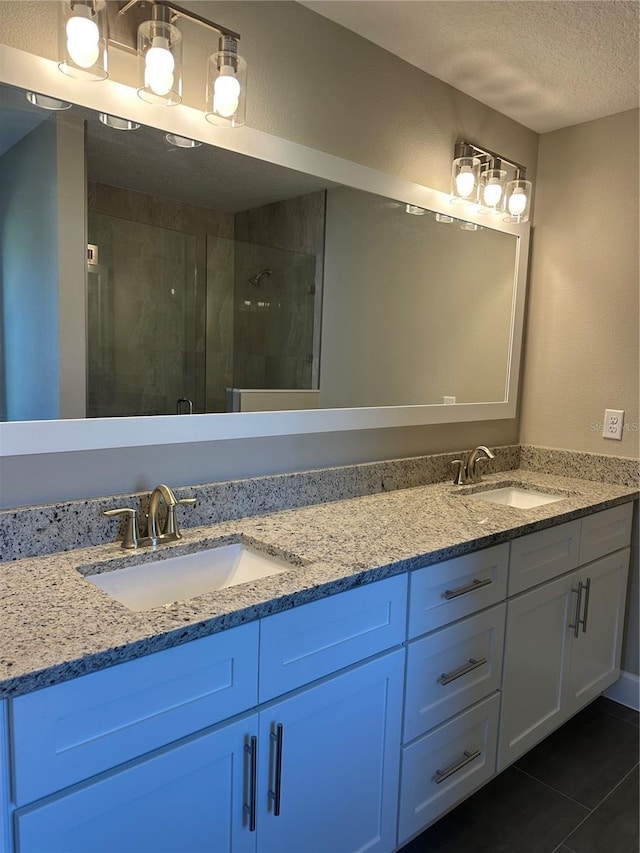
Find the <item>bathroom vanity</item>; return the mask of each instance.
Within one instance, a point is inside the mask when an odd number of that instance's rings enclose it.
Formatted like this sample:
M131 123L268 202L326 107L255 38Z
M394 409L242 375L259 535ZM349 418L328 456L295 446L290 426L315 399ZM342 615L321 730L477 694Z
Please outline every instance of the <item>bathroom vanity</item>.
M488 503L447 483L323 504L186 531L185 540L167 551L181 553L237 537L298 560L287 573L144 612L131 612L76 571L90 559L114 565L142 559L109 545L2 564L9 598L16 608L3 632L1 753L7 758L0 784L4 845L11 853L113 851L316 851L395 850L503 769L613 683L618 678L635 489L521 471L490 475L488 486L512 485L514 475L525 488L557 493L563 499L525 511ZM62 609L71 608L65 623L54 626Z

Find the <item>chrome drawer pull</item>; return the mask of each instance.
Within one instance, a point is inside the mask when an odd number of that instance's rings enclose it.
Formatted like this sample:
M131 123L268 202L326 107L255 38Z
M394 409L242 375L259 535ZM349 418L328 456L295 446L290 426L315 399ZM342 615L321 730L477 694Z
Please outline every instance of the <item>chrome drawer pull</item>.
M277 724L275 733L272 731L270 735L271 740L275 742L276 746L275 771L275 784L274 789L268 789L268 797L272 799L274 803L274 807L273 812L276 817L280 815L281 807L282 764L283 748L283 724Z
M249 829L252 833L256 831L257 782L257 736L251 736L249 744L245 744L245 752L249 754L250 766L249 804L243 804L243 812L249 816Z
M446 600L450 600L488 585L492 583L492 578L485 578L483 579L474 579L472 583L466 586L451 590L447 589L443 594L443 596Z
M481 755L481 751L477 750L471 753L465 750L464 753L464 757L444 771L437 770L433 778L438 785L473 761Z
M450 673L443 673L438 680L439 683L444 686L454 681L479 667L480 667L487 663L487 657L476 660L470 657L468 664L464 665L458 669L453 671Z
M579 635L580 619L581 602L582 598L583 583L579 580L577 589L572 589L572 592L577 594L575 617L574 615L574 624L569 624L569 628L573 629L574 633L574 638L578 638Z
M591 579L587 578L585 586L584 585L585 591L584 616L580 623L582 626L583 633L586 633L587 629L587 622L589 606Z

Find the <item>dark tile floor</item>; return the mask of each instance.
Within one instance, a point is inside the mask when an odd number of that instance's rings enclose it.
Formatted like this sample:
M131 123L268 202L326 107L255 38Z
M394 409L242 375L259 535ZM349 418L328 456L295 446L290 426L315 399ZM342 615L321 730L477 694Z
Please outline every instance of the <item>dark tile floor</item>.
M640 853L639 817L639 714L602 696L487 785L403 848L401 853Z

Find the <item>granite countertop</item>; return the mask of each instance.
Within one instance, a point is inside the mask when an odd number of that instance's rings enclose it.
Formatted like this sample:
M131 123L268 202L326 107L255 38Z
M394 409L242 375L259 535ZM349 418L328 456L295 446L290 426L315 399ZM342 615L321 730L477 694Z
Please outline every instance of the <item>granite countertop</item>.
M543 491L565 494L564 500L525 510L470 499L469 488L440 483L327 503L185 530L183 539L150 552L149 548L127 553L115 543L8 562L0 563L0 698L15 696L225 629L367 583L457 556L636 498L638 489L549 475L520 469L484 477L487 487L523 481ZM292 569L271 577L142 612L131 611L90 582L76 568L105 563L112 568L182 554L229 541L243 541L287 559Z

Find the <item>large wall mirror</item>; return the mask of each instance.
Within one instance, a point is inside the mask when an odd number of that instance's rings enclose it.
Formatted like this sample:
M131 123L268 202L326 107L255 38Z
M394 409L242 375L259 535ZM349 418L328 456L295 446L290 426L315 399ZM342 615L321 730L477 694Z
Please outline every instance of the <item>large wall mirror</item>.
M101 121L99 111L79 104L61 112L44 111L28 102L23 88L4 84L0 91L0 182L1 296L0 453L34 452L28 443L37 435L41 451L136 444L136 430L148 416L156 415L157 442L466 420L513 416L520 346L528 228L490 221L450 206L444 195L323 155L306 170L284 166L287 151L263 159L213 144L191 145L174 127L122 129Z

